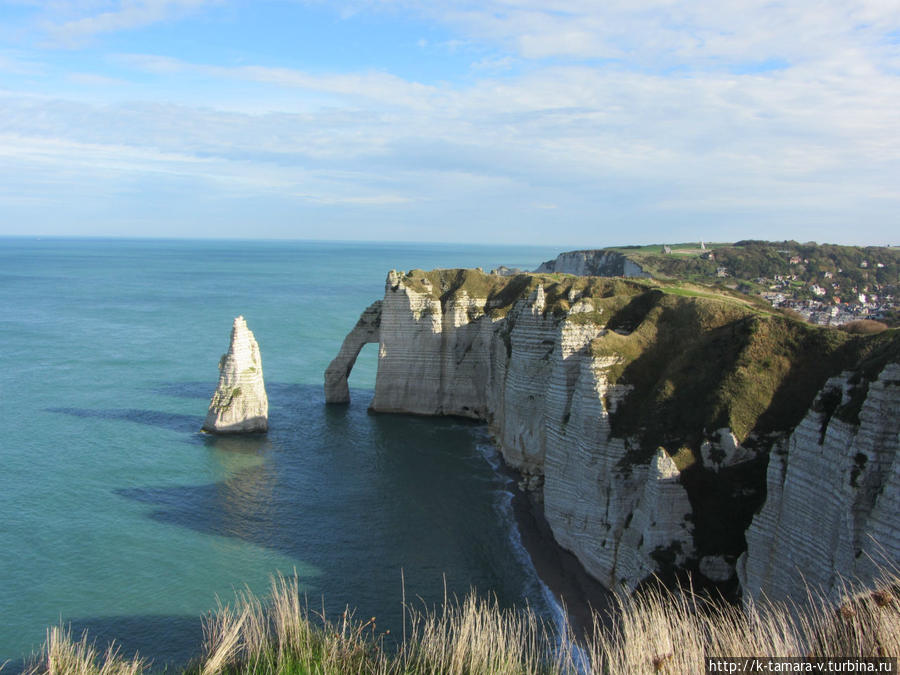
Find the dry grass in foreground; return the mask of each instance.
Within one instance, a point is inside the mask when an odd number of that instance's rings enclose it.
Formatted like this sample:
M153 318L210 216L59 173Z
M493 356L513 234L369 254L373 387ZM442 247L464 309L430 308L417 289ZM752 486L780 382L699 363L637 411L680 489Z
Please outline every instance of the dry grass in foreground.
M367 674L586 673L704 673L706 656L900 656L900 576L888 575L874 589L855 592L836 608L811 595L809 605L764 604L747 609L708 603L688 592L652 591L621 600L616 628L603 628L597 616L594 637L576 647L528 609L508 610L473 594L460 601L449 601L437 612L408 611L404 638L399 647L386 649L388 641L376 632L373 621L360 621L345 613L337 623L326 622L305 608L295 579L273 579L271 598L264 603L250 593L239 593L233 604L221 606L205 625L204 655L184 670L184 675L238 674L281 675L362 673ZM136 675L148 670L148 664L136 657L129 660L112 648L100 654L85 638L75 642L64 630L51 628L42 651L25 672L29 675Z

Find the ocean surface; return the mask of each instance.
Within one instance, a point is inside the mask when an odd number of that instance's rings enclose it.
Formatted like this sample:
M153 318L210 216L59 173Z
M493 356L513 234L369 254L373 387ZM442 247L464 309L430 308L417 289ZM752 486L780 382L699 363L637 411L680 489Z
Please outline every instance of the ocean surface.
M47 626L67 624L77 636L84 630L102 646L110 639L161 664L183 662L200 651L201 616L245 587L264 595L273 573L297 574L310 605L336 618L348 604L362 617L377 617L378 630L400 630L402 569L407 596L437 603L448 585L450 593L494 593L504 606L526 602L548 617L555 610L519 541L509 504L509 482L497 470L485 427L460 420L367 414L376 371L377 345L366 345L350 377L352 404L326 407L322 389L323 371L364 308L382 295L388 269L510 266L530 269L559 252L548 248L361 243L0 238L0 661L9 673L42 642ZM218 376L217 363L228 346L232 319L244 314L260 345L270 409L270 432L264 437L212 437L199 433Z

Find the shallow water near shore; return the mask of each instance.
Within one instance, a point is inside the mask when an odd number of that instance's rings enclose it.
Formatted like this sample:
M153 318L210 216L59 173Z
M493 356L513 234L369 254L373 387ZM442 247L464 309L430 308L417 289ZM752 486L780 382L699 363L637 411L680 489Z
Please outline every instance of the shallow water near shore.
M181 662L197 654L202 639L200 617L244 586L264 596L272 573L297 574L311 605L336 618L346 605L357 608L359 618L377 617L378 630L400 629L402 569L408 595L439 603L446 583L450 593L493 592L504 606L526 601L548 618L554 612L510 521L508 482L485 457L485 427L461 420L368 414L376 365L376 345L365 347L351 377L351 405L325 406L322 391L322 372L363 309L382 294L387 269L516 266L531 269L558 251L540 248L302 242L82 240L0 238L0 398L6 421L0 449L0 580L0 661L18 662L41 644L47 626L69 622L75 635L86 629L102 645L114 637L128 654L136 650L160 664ZM265 436L213 437L198 433L217 378L217 360L227 348L232 318L242 313L259 341L270 404L270 433Z

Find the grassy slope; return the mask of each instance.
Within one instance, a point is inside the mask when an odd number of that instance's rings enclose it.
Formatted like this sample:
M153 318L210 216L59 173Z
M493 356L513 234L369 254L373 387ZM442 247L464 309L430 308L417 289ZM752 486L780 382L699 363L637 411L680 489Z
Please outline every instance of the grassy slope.
M759 277L772 279L777 275L797 275L797 291L803 297L814 298L808 286L818 284L827 288L836 283L841 289L836 293L845 300L855 300L856 293L877 283L886 292L897 292L900 281L900 250L896 247L860 247L810 243L802 244L795 241L772 242L745 241L733 244L707 243L707 249L714 252L715 260L702 259L698 243L674 244L670 255L663 254L661 245L637 247L619 247L611 249L624 254L638 264L655 278L688 280L704 284L740 283L756 291L766 290L752 281ZM719 267L727 268L728 279L717 279L716 272ZM798 256L804 263L790 264L791 256ZM865 268L861 267L864 261L869 265Z
M726 299L686 297L652 290L638 296L609 321L610 327L622 324L633 331L627 335L608 333L591 344L595 356L613 356L619 360L609 373L610 380L636 387L611 420L617 436L639 436L648 454L660 444L673 451L683 444L697 448L704 434L726 426L742 441L795 427L828 377L854 369L866 359L882 364L898 351L900 332L896 328L874 336L857 336L836 330L812 326L777 314L768 314Z

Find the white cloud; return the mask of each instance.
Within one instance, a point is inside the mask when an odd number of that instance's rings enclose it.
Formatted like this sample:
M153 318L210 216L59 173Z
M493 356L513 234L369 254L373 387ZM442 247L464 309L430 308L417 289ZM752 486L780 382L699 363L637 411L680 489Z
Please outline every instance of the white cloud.
M46 69L45 65L30 57L13 51L0 51L0 72L10 75L37 76L42 75Z
M67 74L66 78L71 82L78 85L82 85L90 87L118 88L130 84L127 80L120 79L94 73L74 72Z
M179 18L218 3L222 0L77 0L73 2L50 2L42 4L41 24L54 41L67 46L77 46L94 37L102 34L135 29L163 21Z
M441 220L524 217L586 223L599 216L611 221L693 214L727 221L742 213L773 222L857 222L863 217L896 225L900 153L896 111L900 109L900 46L885 37L900 26L900 6L865 0L820 3L809 0L765 5L747 0L723 3L658 0L644 3L516 0L427 2L388 1L348 6L350 14L382 5L416 12L458 30L460 44L480 43L491 56L473 64L463 84L416 82L387 71L316 73L297 68L196 62L155 54L118 56L116 66L140 72L128 92L134 102L78 103L60 98L25 98L9 92L0 97L0 139L4 175L19 176L15 167L41 164L44 175L82 171L121 176L161 175L204 182L211 194L289 199L324 207L371 207ZM83 18L59 23L71 36L95 34L174 16L202 5L196 2L99 2L80 6ZM75 82L103 84L106 74L69 73Z
M157 74L193 73L212 78L244 80L279 87L299 89L357 99L366 99L398 107L413 108L420 106L423 101L441 95L440 90L436 87L408 81L385 72L374 71L359 73L341 73L325 75L316 75L296 69L247 65L231 67L188 63L174 58L151 55L131 54L117 56L118 60L144 71Z
M660 68L679 66L705 67L783 59L793 62L824 58L836 48L856 46L892 59L897 57L897 45L886 44L883 36L900 28L900 3L876 0L843 0L823 3L818 0L794 0L788 3L762 3L755 0L663 0L623 1L569 0L562 2L550 0L448 0L439 4L417 0L383 0L375 6L412 9L433 20L454 26L471 38L502 44L523 58L570 57L596 59L615 59L631 66Z
M168 78L186 74L222 80L253 81L272 91L286 89L335 94L329 104L294 112L259 114L225 110L210 100L206 106L145 104L90 105L61 101L0 99L2 129L25 138L64 138L109 149L111 155L150 151L186 158L176 169L212 180L216 175L245 179L248 189L281 189L293 194L313 194L299 186L310 180L322 182L318 203L394 204L441 200L466 189L500 195L531 194L530 203L558 203L567 192L573 200L589 200L600 184L607 190L644 192L644 205L669 209L696 199L707 210L724 203L780 207L788 201L774 196L794 194L799 204L817 202L841 209L854 202L847 186L856 186L857 196L885 194L900 165L900 140L894 132L900 93L892 77L837 55L848 67L823 76L809 67L745 76L717 73L676 78L572 66L545 67L514 78L484 78L467 88L426 86L384 74L318 75L282 68L206 66L153 57L131 57L137 67L164 70ZM122 171L140 171L140 160L119 166ZM219 173L210 175L205 162L215 160Z

